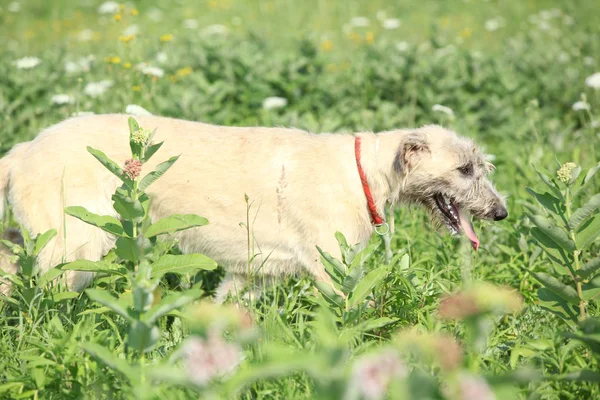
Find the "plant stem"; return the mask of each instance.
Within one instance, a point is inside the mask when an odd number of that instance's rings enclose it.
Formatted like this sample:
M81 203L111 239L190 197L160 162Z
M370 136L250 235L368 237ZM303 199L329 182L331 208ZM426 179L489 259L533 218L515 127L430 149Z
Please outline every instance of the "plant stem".
M574 277L577 292L580 300L579 303L579 319L584 320L586 316L585 303L582 292L582 282ZM567 219L570 220L571 216L571 203L570 188L567 186L565 200L566 198L566 209ZM573 252L574 262L574 267L575 271L579 270L579 255L580 251L576 248ZM573 230L570 225L567 224L567 228L569 232L569 235L572 241L576 244L575 232Z

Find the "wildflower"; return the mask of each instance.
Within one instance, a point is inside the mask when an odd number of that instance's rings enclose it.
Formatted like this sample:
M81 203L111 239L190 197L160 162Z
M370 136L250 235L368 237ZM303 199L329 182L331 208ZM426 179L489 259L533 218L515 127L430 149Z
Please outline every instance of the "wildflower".
M161 21L163 17L163 13L160 9L156 8L151 8L147 13L148 17L154 21L157 22Z
M7 9L9 12L16 13L20 12L21 8L21 4L15 0L8 5Z
M32 69L39 65L42 61L38 58L36 57L23 57L13 62L14 65L19 69Z
M89 82L84 88L83 92L87 95L94 98L98 97L105 93L114 83L110 80L104 80L97 82Z
M432 106L432 111L435 111L447 114L449 116L452 118L454 117L454 113L452 109L448 107L438 104L436 104Z
M566 184L568 184L571 180L571 173L577 166L578 165L572 162L568 162L564 164L561 167L557 172L557 174L558 180Z
M138 116L148 116L153 114L149 112L149 111L138 105L132 104L130 104L126 106L125 113L128 114ZM141 140L139 135L140 134L137 133L141 131L136 131L133 135L134 141L137 143L143 144L147 140L147 136L142 140ZM138 134L138 136L135 135ZM137 136L137 141L136 139Z
M503 19L499 18L493 18L495 19L490 19L485 22L484 26L486 30L492 32L497 30L501 28L504 24L504 23Z
M226 26L221 24L214 24L208 26L202 30L201 35L204 36L223 35L227 34L228 30Z
M593 66L595 64L595 60L594 58L590 56L587 56L583 58L583 61L584 65L589 66Z
M370 22L368 18L360 16L359 17L355 17L350 20L350 25L356 27L365 27L369 26Z
M84 42L90 41L93 39L94 33L91 29L85 29L81 31L76 35L77 40Z
M562 20L563 24L569 26L571 26L575 24L575 22L574 18L568 15L565 15Z
M139 15L139 11L135 8L132 8L130 12L132 16L136 16Z
M139 34L140 30L139 25L135 24L129 26L123 31L123 35L121 36L134 36Z
M143 88L139 85L133 85L132 87L132 91L137 92L141 91L142 89Z
M459 32L459 37L463 39L466 39L471 37L472 35L472 29L468 27L466 27Z
M65 63L65 69L67 73L85 72L89 72L91 65L92 61L94 60L94 56L89 56L81 58L75 62L70 61Z
M367 32L365 38L366 43L370 43L369 44L373 43L374 39L374 33L372 32Z
M118 22L122 20L122 15L120 14L115 14L114 18L116 22Z
M198 28L198 24L197 20L193 19L187 19L183 21L183 24L186 29L189 29L193 30Z
M446 319L464 319L480 313L481 311L476 302L473 296L465 293L459 293L444 297L440 302L438 313L440 317Z
M142 165L141 161L133 159L129 159L125 161L124 169L124 173L132 180L135 180L140 174L142 169Z
M117 13L120 9L119 5L117 2L111 1L107 1L99 6L97 10L98 13L103 14L112 14Z
M185 370L190 380L195 384L199 386L204 386L216 378L224 376L234 370L239 364L242 359L242 352L238 345L227 342L215 333L210 333L206 339L195 336L187 339L182 346L182 351L184 359Z
M160 63L162 64L167 63L168 59L168 57L166 53L164 52L159 52L156 56L156 60Z
M433 343L434 351L437 351L438 360L442 368L448 371L458 368L462 362L463 358L463 351L460 345L452 338L450 336L442 335L437 338Z
M190 75L193 71L191 67L183 67L185 68L178 69L176 72L176 76L180 77L184 77Z
M380 399L384 398L389 389L389 385L395 380L407 377L407 369L395 349L388 349L378 353L365 355L358 359L354 364L350 379L351 385L348 391L357 392L366 399Z
M350 32L348 36L353 42L358 43L362 42L362 37L354 32Z
M141 128L136 131L132 133L132 140L136 143L141 145L145 145L150 135L150 131ZM139 106L135 105L128 105L126 109L126 113L136 115L130 111L137 111L142 110L148 114L141 114L144 115L152 115L148 111Z
M117 56L110 56L105 59L106 62L112 64L120 64L121 62L121 58Z
M497 398L491 389L486 380L481 377L468 374L461 374L459 377L459 394L458 398L462 400L494 400Z
M71 103L73 101L72 97L67 94L57 94L52 96L50 100L52 104L62 105Z
M173 34L165 34L160 36L160 41L165 43L170 41L173 40L174 37Z
M399 28L401 24L401 22L400 20L395 18L390 18L392 19L385 19L382 24L384 29L391 30L393 30Z
M140 67L141 72L146 75L152 76L158 78L160 78L164 76L164 70L158 67L155 67L150 65L142 64Z
M594 89L600 89L600 72L596 72L585 79L585 84L589 87L593 88Z
M590 109L590 105L587 102L583 101L577 101L572 105L572 109L575 111L579 111L588 110Z
M281 108L285 107L288 103L288 100L285 98L273 96L274 97L268 97L264 99L262 104L262 108L268 110Z
M333 48L333 42L329 39L325 39L321 44L321 49L324 51L331 51Z
M131 63L129 62L125 62L123 65L124 68L126 69L130 69L131 67Z
M396 43L396 49L401 52L405 52L409 49L409 45L406 41L403 41Z

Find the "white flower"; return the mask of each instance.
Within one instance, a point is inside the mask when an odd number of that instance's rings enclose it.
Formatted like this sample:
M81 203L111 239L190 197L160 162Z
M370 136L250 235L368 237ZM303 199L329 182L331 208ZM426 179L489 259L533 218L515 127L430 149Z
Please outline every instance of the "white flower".
M148 75L155 77L160 78L164 76L164 71L162 68L156 67L143 63L138 65L138 67L143 74Z
M168 60L168 55L164 52L159 52L156 56L157 63L158 62L162 64L165 64Z
M149 112L149 111L138 105L132 104L130 104L126 106L125 113L128 114L136 116L148 116L153 114Z
M399 28L401 24L401 22L399 19L393 18L389 18L391 19L385 19L382 24L384 28L384 29L391 30Z
M577 101L572 105L572 109L575 111L588 110L590 109L590 105L586 102L582 101Z
M459 388L460 394L459 398L462 400L495 400L496 396L489 386L486 380L480 377L463 374L459 378Z
M585 84L589 87L593 88L594 89L600 89L600 72L596 72L585 79Z
M600 120L592 120L591 122L591 126L592 128L596 128L600 127Z
M493 18L495 19L490 19L485 22L484 26L486 30L492 32L497 30L501 28L504 24L504 20L501 18Z
M157 22L161 21L163 17L163 13L160 9L156 8L152 8L147 12L147 16L154 21Z
M73 98L67 94L56 94L51 97L50 101L54 104L60 105L69 104L73 102Z
M274 97L269 97L265 98L262 104L262 108L268 110L282 108L284 107L288 104L288 100L285 98L273 96Z
M595 64L595 60L594 58L590 56L587 56L583 58L583 61L584 65L589 66L593 66Z
M227 33L228 32L228 28L224 25L220 24L216 24L208 26L202 30L201 35L202 36L222 35Z
M86 116L95 115L95 113L90 111L78 111L80 112L75 112L70 115L73 117L81 117Z
M391 381L407 377L407 368L393 348L373 354L368 354L358 359L353 366L352 373L348 390L348 398L364 398L370 400L383 399L388 391Z
M107 1L102 4L98 7L97 12L101 14L112 14L117 13L120 9L119 3L112 1Z
M129 26L123 31L123 35L125 36L138 35L140 31L139 25L135 24Z
M368 18L360 16L359 16L351 19L349 23L350 23L351 26L358 27L365 27L369 26L370 22Z
M570 56L569 54L565 52L561 52L558 57L557 60L561 63L565 63L569 62L571 57Z
M574 18L568 15L565 15L563 18L563 24L569 26L571 26L575 24Z
M190 380L197 385L201 386L205 385L214 379L227 374L234 370L239 364L242 359L242 352L238 345L227 342L214 333L209 333L208 338L191 337L186 340L182 346L185 370Z
M110 80L104 80L97 82L88 82L84 88L83 92L87 95L94 98L100 96L106 92L114 83Z
M89 72L91 64L94 59L94 55L89 55L89 56L81 58L75 62L69 61L65 63L65 69L67 73Z
M16 13L20 12L21 8L21 4L19 2L15 1L14 1L8 5L7 9L9 12Z
M22 58L17 60L12 63L19 69L32 69L34 68L41 63L40 59L36 57L24 57Z
M81 31L76 35L77 40L81 41L83 42L92 40L93 38L94 33L93 30L89 29L85 29Z
M434 111L444 113L450 116L450 117L454 117L454 113L452 109L448 107L438 104L436 104L432 106L432 111Z
M187 19L183 21L183 26L188 29L197 29L199 25L196 19Z
M396 42L396 49L401 52L405 52L409 49L409 45L406 41Z

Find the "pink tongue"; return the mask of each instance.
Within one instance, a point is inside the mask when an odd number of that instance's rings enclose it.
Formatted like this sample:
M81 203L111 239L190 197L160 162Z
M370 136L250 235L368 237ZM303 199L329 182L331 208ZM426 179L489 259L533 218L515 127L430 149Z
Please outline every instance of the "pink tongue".
M478 238L473 228L473 226L470 220L470 216L465 212L463 210L459 210L459 217L461 226L464 232L471 242L473 249L477 251L480 243Z

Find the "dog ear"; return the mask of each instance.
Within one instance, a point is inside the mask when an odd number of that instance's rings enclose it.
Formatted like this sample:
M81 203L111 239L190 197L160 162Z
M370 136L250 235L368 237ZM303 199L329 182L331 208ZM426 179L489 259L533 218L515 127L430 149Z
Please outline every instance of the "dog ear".
M400 145L393 163L394 170L399 174L410 171L411 168L415 165L424 152L428 152L430 151L426 136L422 133L413 132L407 135Z

